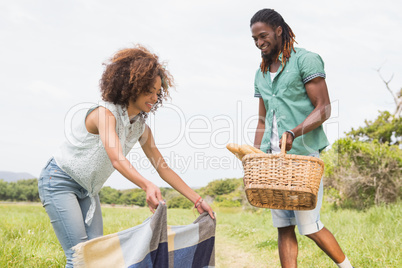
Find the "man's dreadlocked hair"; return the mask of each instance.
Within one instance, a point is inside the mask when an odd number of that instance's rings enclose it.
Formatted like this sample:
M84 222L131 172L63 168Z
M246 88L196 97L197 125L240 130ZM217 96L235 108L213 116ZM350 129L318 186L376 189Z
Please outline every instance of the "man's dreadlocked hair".
M290 58L291 50L295 51L294 48L295 38L295 36L292 30L284 20L279 13L272 9L262 9L253 16L250 21L250 28L254 24L258 22L262 22L270 26L274 29L281 25L283 31L282 32L282 46L281 50L278 55L282 52L282 65L283 67ZM263 58L260 68L263 73L266 73L269 67L267 61Z

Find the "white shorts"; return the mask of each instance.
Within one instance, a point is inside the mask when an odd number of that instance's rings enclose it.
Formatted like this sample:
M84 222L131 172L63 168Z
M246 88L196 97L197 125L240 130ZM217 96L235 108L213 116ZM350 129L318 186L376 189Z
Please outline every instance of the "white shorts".
M279 228L297 225L300 235L306 235L318 232L324 227L323 223L320 220L320 210L322 205L323 195L323 183L321 179L317 199L317 204L314 210L309 210L300 211L292 210L287 210L271 209L272 218L274 227ZM312 154L309 156L319 157L318 152Z
M321 182L317 198L317 205L315 209L311 210L298 211L294 210L287 210L271 209L272 218L273 222L273 226L277 228L286 227L294 225L297 225L300 235L306 235L315 233L321 230L324 226L320 220L320 210L322 205L323 193L323 184L321 180Z

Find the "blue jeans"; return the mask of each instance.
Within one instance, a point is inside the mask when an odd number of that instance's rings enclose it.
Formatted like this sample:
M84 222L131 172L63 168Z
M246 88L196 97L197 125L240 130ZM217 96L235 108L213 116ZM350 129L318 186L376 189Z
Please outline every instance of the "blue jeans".
M67 174L59 168L54 159L51 158L41 173L38 181L39 195L44 208L45 208L57 237L65 253L67 261L66 267L73 267L73 251L71 248L77 244L103 235L103 224L99 198L98 194L95 196L96 202L96 207L94 216L91 226L86 225L84 220L90 205L90 199L86 190L76 182Z

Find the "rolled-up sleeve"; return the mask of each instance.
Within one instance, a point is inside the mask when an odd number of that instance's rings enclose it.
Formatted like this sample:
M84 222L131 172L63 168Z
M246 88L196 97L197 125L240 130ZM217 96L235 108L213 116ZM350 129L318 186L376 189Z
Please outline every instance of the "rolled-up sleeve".
M299 56L298 59L298 65L302 79L303 83L305 84L315 78L319 77L326 78L326 74L324 68L324 63L320 56L318 54L311 52L306 51L306 52Z

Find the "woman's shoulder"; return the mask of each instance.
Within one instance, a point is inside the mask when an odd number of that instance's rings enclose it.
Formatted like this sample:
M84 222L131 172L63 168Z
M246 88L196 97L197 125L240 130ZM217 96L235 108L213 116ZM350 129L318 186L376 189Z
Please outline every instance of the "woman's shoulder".
M125 109L123 109L121 105L106 101L100 100L98 103L98 107L103 107L112 113L116 119L120 118L125 116Z
M118 105L112 103L112 102L101 100L98 101L98 106L104 107L105 108L111 111L118 110Z

